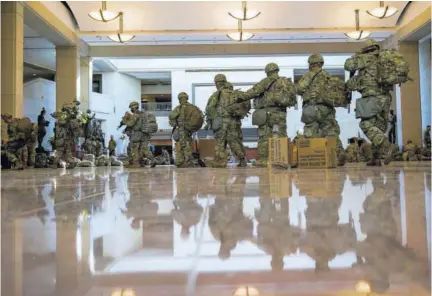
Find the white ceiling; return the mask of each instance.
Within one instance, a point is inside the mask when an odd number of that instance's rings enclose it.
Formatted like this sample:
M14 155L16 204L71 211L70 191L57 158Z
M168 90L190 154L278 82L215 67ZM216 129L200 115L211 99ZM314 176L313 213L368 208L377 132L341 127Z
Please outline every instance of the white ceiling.
M398 16L408 1L390 1L385 3L396 7L400 10L396 15L390 18L381 20L373 18L366 14L366 10L378 6L378 1L321 1L282 1L278 2L268 1L248 1L248 8L261 11L261 15L254 19L243 23L244 31L257 32L256 36L249 42L253 43L322 42L347 42L343 29L355 27L355 9L360 9L360 27L373 27L375 33L371 36L381 41L389 36L394 30ZM237 30L237 21L228 15L228 12L241 9L241 1L148 1L142 2L120 1L108 1L108 10L124 12L124 31L143 31L136 32L138 36L130 44L135 45L206 44L215 44L234 43L225 36L226 30ZM68 1L70 6L74 13L80 27L82 39L91 45L116 45L104 35L102 31L114 31L118 29L118 21L103 23L95 21L88 16L88 12L100 8L100 2L74 1Z

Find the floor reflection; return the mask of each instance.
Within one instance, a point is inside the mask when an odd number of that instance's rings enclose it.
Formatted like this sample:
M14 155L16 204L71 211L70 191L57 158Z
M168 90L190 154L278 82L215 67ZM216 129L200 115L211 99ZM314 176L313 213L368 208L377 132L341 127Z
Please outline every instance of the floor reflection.
M74 170L45 170L2 173L2 269L2 290L9 295L47 296L52 295L111 295L116 288L130 288L138 295L232 295L235 287L252 286L263 295L345 295L364 289L391 295L430 295L430 240L431 172L428 166L395 166L372 169L356 166L327 170L269 171L265 169L234 169L224 170L204 169L182 170L161 167L153 170L125 170L121 168L85 168Z

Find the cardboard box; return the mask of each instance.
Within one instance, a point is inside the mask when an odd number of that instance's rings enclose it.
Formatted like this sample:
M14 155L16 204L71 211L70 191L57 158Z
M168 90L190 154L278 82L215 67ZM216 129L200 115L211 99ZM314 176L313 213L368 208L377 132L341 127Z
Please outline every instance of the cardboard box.
M336 145L336 138L303 138L297 140L298 158L298 168L334 168L337 166Z
M198 145L200 150L200 156L202 159L208 157L209 157L213 158L214 156L215 151L216 141L215 139L201 139L198 141ZM196 151L196 143L197 142L193 141L192 148L193 151ZM179 151L180 146L176 144L176 153L180 152Z
M270 138L268 143L269 147L268 163L268 167L271 168L275 165L278 164L289 166L291 165L291 150L292 146L290 146L290 139L288 138Z

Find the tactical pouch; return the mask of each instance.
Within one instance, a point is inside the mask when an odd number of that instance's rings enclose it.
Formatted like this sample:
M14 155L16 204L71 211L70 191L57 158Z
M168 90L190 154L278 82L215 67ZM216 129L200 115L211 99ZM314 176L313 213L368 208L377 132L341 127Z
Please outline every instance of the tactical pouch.
M301 122L306 123L304 124L309 124L317 120L317 116L315 106L313 105L308 105L304 107L303 110L301 118Z
M374 97L370 96L372 97L361 98L356 100L356 118L365 119L369 119L375 117L381 110L378 98Z
M177 129L173 132L172 137L175 142L178 142L180 139L180 137L178 129Z
M258 109L254 111L252 115L252 124L257 126L261 126L266 124L267 120L267 113L266 109Z
M216 118L212 120L212 126L211 126L213 131L217 131L221 129L222 127L222 118L220 117L216 117Z

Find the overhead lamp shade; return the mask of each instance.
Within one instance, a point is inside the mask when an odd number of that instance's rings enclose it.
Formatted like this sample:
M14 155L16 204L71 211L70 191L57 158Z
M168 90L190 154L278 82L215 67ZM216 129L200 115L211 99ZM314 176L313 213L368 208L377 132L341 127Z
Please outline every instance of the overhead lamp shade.
M228 34L227 33L227 37L234 41L246 41L252 38L254 35L253 33L240 31L241 32L236 32Z
M394 7L390 6L387 6L383 7L378 7L371 10L367 10L366 12L373 17L381 19L386 18L388 18L394 15L398 12L398 9Z
M244 21L253 19L260 15L262 13L252 10L247 10L246 12L242 11L238 10L240 11L230 12L228 13L230 16L238 20L242 20Z
M114 20L119 17L120 13L110 11L106 10L98 9L100 10L90 12L88 15L93 19L97 21L106 22L108 22Z
M361 40L366 38L370 36L371 34L371 32L370 31L358 30L359 31L354 31L346 33L344 34L349 38L355 40Z
M114 35L109 35L108 38L115 42L121 43L125 43L130 41L135 38L135 35L127 34L118 33Z

